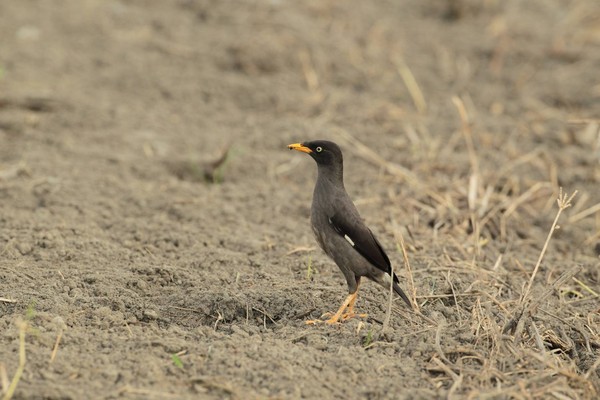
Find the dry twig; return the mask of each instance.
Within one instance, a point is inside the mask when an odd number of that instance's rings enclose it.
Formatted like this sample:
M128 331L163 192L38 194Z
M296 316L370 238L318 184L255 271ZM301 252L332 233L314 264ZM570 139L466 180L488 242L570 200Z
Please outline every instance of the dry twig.
M3 400L9 400L13 397L14 393L24 371L25 366L26 362L25 341L25 335L27 330L28 324L24 321L19 321L19 364L11 382L5 394L4 395Z

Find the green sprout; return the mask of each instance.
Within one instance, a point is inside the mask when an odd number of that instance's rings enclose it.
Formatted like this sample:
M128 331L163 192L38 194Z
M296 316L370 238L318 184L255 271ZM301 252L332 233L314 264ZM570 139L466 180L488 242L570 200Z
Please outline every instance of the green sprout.
M311 280L314 274L318 272L317 271L312 265L312 257L309 255L308 263L306 273L306 278L307 280Z
M182 361L178 355L179 354L172 354L171 357L173 364L177 367L181 369L183 369L184 366Z

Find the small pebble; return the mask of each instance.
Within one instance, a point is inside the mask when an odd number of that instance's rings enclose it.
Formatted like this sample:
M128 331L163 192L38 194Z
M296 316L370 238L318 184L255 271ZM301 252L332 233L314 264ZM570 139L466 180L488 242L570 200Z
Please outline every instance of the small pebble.
M327 338L321 335L317 334L311 334L313 335L308 335L306 338L306 344L318 350L326 350L328 347L328 342Z
M149 309L145 310L143 314L145 318L146 318L150 320L154 320L158 319L158 313L154 310Z
M241 328L239 326L233 325L231 328L233 334L236 334L245 337L249 337L249 334Z
M32 252L33 251L33 247L30 243L26 242L20 242L16 244L17 251L18 250L21 254L22 255L26 255Z

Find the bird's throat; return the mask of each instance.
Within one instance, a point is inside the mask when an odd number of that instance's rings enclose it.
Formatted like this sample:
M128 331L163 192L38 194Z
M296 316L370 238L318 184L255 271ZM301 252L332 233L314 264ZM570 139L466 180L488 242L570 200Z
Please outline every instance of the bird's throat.
M319 185L328 186L336 188L344 188L343 177L343 166L341 165L338 166L334 165L319 165L318 168L317 186Z

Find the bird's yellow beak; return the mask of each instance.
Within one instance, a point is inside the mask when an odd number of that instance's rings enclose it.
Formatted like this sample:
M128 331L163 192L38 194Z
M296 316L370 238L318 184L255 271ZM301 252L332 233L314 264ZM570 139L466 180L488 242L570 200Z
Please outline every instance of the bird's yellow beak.
M307 153L312 153L312 150L309 148L300 143L296 143L294 144L290 144L288 145L288 149L293 150L295 150Z

